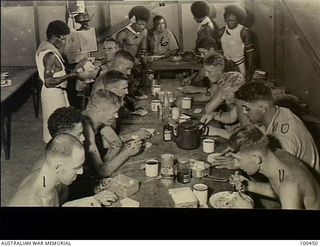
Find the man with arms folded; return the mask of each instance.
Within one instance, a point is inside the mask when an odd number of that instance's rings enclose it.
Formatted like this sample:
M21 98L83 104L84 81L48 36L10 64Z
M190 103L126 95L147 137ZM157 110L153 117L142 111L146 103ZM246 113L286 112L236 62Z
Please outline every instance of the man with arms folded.
M65 203L59 198L58 191L58 187L61 185L70 185L77 177L77 175L83 174L83 169L82 165L85 158L84 148L78 139L68 134L59 134L47 144L45 152L45 160L44 158L40 169L33 170L23 181L15 194L11 200L8 206L36 206L43 207L48 206L52 207L59 206L99 206L103 205L106 206L110 205L117 200L117 195L109 191L104 191L92 197L82 198L78 200Z
M319 183L304 163L289 153L283 150L276 150L274 153L269 147L269 140L260 129L252 125L247 125L236 131L229 139L230 146L234 149L232 155L238 161L240 168L246 172L249 176L258 173L265 175L268 179L268 183L260 183L246 178L240 175L232 175L230 179L235 186L237 190L242 192L247 191L273 198L278 198L281 204L281 209L309 209L320 210L320 187Z

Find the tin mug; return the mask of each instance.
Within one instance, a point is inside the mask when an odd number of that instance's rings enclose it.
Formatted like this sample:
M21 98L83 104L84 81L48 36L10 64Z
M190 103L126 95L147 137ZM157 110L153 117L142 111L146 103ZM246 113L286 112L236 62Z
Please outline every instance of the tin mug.
M162 105L161 104L161 101L159 100L151 100L151 109L152 111L157 112L158 110L158 106Z
M204 184L195 184L193 187L193 192L198 200L199 201L199 205L203 205L207 203L208 201L208 186Z
M158 94L156 93L161 91L161 89L160 85L154 85L152 88L152 94L155 96Z
M180 109L177 107L172 107L171 109L172 119L177 120L179 120L180 114Z
M203 148L203 152L206 153L213 153L215 149L215 141L211 139L204 139L202 140Z
M154 159L149 159L151 160L147 160L146 163L141 166L142 171L144 171L147 177L154 177L158 176L159 168L159 161Z
M181 100L181 105L182 109L191 109L191 98L189 97L183 97Z

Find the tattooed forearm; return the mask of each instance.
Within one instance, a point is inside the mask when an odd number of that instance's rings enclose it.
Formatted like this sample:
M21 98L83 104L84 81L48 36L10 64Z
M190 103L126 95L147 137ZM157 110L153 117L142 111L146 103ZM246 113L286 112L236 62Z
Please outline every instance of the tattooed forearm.
M104 158L105 163L107 161L113 160L112 159L121 151L122 147L122 142L120 140L116 140L116 141L111 142L107 152Z

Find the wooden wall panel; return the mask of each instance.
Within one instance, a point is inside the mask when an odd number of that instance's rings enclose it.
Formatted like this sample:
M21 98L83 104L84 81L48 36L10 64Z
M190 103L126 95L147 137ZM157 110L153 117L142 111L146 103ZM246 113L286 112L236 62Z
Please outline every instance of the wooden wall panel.
M47 39L46 34L46 30L49 23L55 20L60 20L65 21L66 12L66 8L67 7L59 5L61 6L38 6L38 15L39 21L38 25L39 27L39 31L40 41L46 40Z
M270 2L266 2L255 1L253 7L253 11L255 17L253 25L251 29L255 35L257 43L256 56L256 66L261 69L269 72L270 77L274 77L274 33L274 7Z
M285 71L284 84L289 91L300 98L304 101L308 103L311 111L319 117L320 117L320 75L317 74L313 68L311 63L292 30L289 27L285 34Z
M16 6L14 7L1 7L1 66L26 66L35 64L35 59L34 57L36 49L36 45L35 36L33 6Z

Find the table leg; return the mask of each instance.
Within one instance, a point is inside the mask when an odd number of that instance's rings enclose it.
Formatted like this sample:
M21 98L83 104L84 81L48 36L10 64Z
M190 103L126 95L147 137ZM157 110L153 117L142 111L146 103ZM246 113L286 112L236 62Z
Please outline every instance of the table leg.
M32 79L32 91L33 103L35 115L35 116L37 119L39 114L40 96L40 90L38 74L35 74Z
M9 113L5 112L2 108L1 125L1 144L4 150L5 155L5 159L8 160L10 159L10 139L11 135L10 130L11 117Z

